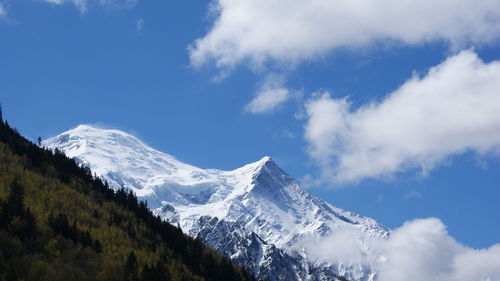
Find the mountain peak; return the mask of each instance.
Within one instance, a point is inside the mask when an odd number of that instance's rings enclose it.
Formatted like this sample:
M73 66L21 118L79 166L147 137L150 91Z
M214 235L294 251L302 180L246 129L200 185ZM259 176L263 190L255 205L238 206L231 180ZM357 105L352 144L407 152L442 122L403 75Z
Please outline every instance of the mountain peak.
M98 129L94 126L89 124L81 124L79 125L69 131L85 130L94 130Z
M109 148L116 147L120 148L127 147L142 150L147 149L147 146L141 141L135 137L123 131L112 129L105 129L97 127L93 125L85 124L81 124L54 137L48 139L43 142L45 146L52 149L57 148L61 149L67 153L69 157L77 157L77 154L72 155L75 149L79 149L80 153L84 153L83 148L86 152L89 149L100 150L100 148Z
M241 173L246 173L244 174L250 173L256 175L260 173L263 169L271 164L276 165L270 156L264 156L259 160L245 165L232 171L232 172Z
M68 134L75 135L82 135L82 134L86 135L90 133L93 134L99 134L112 135L112 134L129 137L131 138L135 138L135 137L123 131L115 129L107 129L103 128L90 124L80 124L74 128L67 131L60 135Z
M272 157L270 156L265 156L258 161L260 162L265 162L263 163L267 162L272 161Z
M205 215L226 222L236 227L229 232L254 233L267 243L295 255L303 255L298 252L298 248L304 251L304 258L308 256L307 249L300 248L310 241L322 241L337 229L346 225L357 228L363 233L361 237L384 236L388 231L375 221L338 209L315 197L302 187L299 183L280 168L268 155L257 161L231 171L225 171L213 169L202 169L182 162L169 155L151 148L133 136L118 130L100 129L90 125L81 125L60 135L45 141L44 145L51 149L59 148L68 155L87 165L113 187L117 188L121 186L133 190L141 200L147 200L148 206L164 219L179 223L182 229L194 237L200 234L199 219Z
M81 124L63 133L70 133L75 134L85 132L101 132L108 131L107 129L99 128L97 126L90 124Z
M252 164L254 164L258 167L261 168L266 166L270 164L270 163L274 163L274 162L270 156L264 156L264 157L257 161Z
M272 160L271 156L266 156L253 164L257 164L259 174L265 173L270 174L279 175L279 177L289 176Z

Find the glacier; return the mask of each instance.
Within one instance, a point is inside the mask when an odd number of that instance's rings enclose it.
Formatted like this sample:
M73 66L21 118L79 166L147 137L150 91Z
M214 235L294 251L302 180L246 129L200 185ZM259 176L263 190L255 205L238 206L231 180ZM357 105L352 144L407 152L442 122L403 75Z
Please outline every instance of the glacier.
M376 273L369 262L336 261L317 257L309 245L317 245L338 231L345 228L353 229L359 233L359 246L364 255L369 255L372 250L369 242L373 239L384 239L390 235L390 231L375 220L337 208L313 195L305 189L293 178L287 174L268 156L239 168L229 171L213 169L202 169L182 162L170 155L151 148L137 138L123 131L97 128L89 125L81 125L44 141L42 145L50 149L58 149L81 164L90 167L95 174L107 181L110 187L117 189L123 187L133 191L140 200L146 201L155 214L172 223L180 226L185 233L202 241L234 261L250 269L259 280L283 280L312 281L335 280L374 281Z

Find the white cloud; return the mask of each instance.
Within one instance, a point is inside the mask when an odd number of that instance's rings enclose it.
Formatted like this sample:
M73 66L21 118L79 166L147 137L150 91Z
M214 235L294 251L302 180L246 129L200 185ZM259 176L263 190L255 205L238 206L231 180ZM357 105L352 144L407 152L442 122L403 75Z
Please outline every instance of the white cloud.
M498 152L500 147L500 61L485 63L472 51L464 51L433 68L423 77L414 76L380 102L374 102L352 110L348 99L333 99L328 93L324 93L306 103L307 121L305 128L305 138L310 146L308 152L322 169L324 177L337 183L354 182L367 178L392 177L395 173L419 168L423 175L452 156L471 151L481 155L492 152Z
M468 248L460 244L447 233L445 225L440 220L431 218L411 221L406 223L400 228L395 230L389 239L380 242L378 250L382 258L377 259L375 266L378 273L378 281L398 281L402 280L413 281L431 280L442 281L500 281L500 244L496 244L487 249L479 250Z
M309 247L313 257L322 261L337 262L353 265L360 264L372 269L376 272L378 281L420 281L424 280L447 281L500 281L500 244L496 244L486 249L472 249L460 244L446 232L446 227L439 219L433 218L415 220L407 222L401 227L392 231L387 239L373 238L367 243L362 241L359 229L354 227L342 228L320 243ZM368 244L370 249L365 249Z
M500 244L496 244L488 249L474 250L470 249L455 258L453 264L453 269L452 273L447 275L448 280L459 281L468 281L472 280L485 281L496 281L500 280L500 257Z
M291 94L289 90L283 86L283 78L275 75L269 75L260 87L256 94L255 98L246 106L246 111L255 114L270 113L290 98Z
M3 3L0 2L0 19L6 16L7 16L7 11L3 4Z
M81 13L87 12L90 3L95 3L105 8L115 9L130 8L136 5L138 0L41 0L49 3L57 5L68 4L73 4L79 9Z
M310 257L316 260L324 260L335 263L354 264L366 264L370 263L371 256L369 259L367 256L363 246L362 233L358 227L345 225L335 230L333 234L327 237L315 244L305 246L310 254Z
M68 3L74 4L80 11L81 13L85 13L87 10L88 0L42 0L51 4L60 5Z
M395 230L390 238L386 241L379 242L378 249L382 257L377 264L378 276L381 281L420 280L445 280L442 276L451 271L454 258L465 250L463 247L447 234L445 226L438 219L427 219L425 220L417 220L406 223L400 228Z
M257 0L215 0L210 10L216 16L212 27L204 37L197 40L189 47L191 62L194 66L199 66L213 60L218 68L229 69L242 62L249 62L253 65L259 65L270 59L280 62L295 63L322 55L336 48L353 47L364 47L383 42L403 43L412 45L435 41L444 41L456 46L491 42L500 36L500 0L376 0Z

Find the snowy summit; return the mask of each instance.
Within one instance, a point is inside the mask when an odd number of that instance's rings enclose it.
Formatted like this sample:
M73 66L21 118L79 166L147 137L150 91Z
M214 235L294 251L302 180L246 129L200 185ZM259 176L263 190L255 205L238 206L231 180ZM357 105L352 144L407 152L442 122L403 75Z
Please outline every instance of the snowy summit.
M47 140L43 144L50 149L58 148L84 165L88 166L114 188L124 187L135 192L141 200L146 200L150 208L165 219L180 226L189 235L197 237L226 255L244 265L252 265L254 274L264 278L267 271L276 262L288 263L295 272L282 273L292 280L332 280L328 272L336 276L340 275L355 280L371 280L375 277L370 265L341 264L330 261L316 260L309 250L311 245L316 245L343 227L354 229L360 233L360 243L365 252L370 252L369 239L386 237L390 231L374 220L339 209L312 195L294 179L288 175L267 155L258 161L230 171L198 168L178 161L175 157L151 148L135 137L122 131L102 129L87 125L82 125ZM249 245L241 246L248 242L259 250L249 253ZM287 266L280 265L285 271Z

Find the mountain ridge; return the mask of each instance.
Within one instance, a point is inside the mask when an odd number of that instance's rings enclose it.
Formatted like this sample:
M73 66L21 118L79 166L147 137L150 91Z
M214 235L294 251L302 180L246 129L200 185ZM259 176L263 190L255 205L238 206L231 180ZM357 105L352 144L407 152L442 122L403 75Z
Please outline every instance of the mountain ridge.
M309 247L311 241L322 241L339 229L348 226L362 233L360 243L365 251L369 252L369 240L373 237L383 238L389 236L389 230L374 220L337 208L313 195L301 187L299 183L286 173L268 156L239 168L229 171L213 169L203 169L178 161L175 157L151 148L130 134L116 130L99 129L84 124L43 142L50 149L60 149L70 157L75 157L83 164L88 165L115 188L123 186L134 191L140 199L146 200L155 213L173 223L178 223L185 232L209 244L204 237L213 236L207 229L207 221L217 218L218 222L226 222L225 226L217 228L217 223L211 227L226 235L234 231L242 235L233 238L241 242L254 234L265 243L260 246L261 250L270 248L264 245L274 245L277 250L274 254L281 252L307 265L292 265L295 261L287 261L291 267L300 268L296 280L315 280L309 273L311 264L322 262L312 258ZM362 265L363 269L343 274L353 280L374 280L369 265ZM210 245L234 259L241 250L236 244L229 250L226 245ZM327 267L334 266L334 275L343 272L351 265L337 264L322 261ZM256 273L267 269L261 263ZM254 255L263 255L257 251Z

